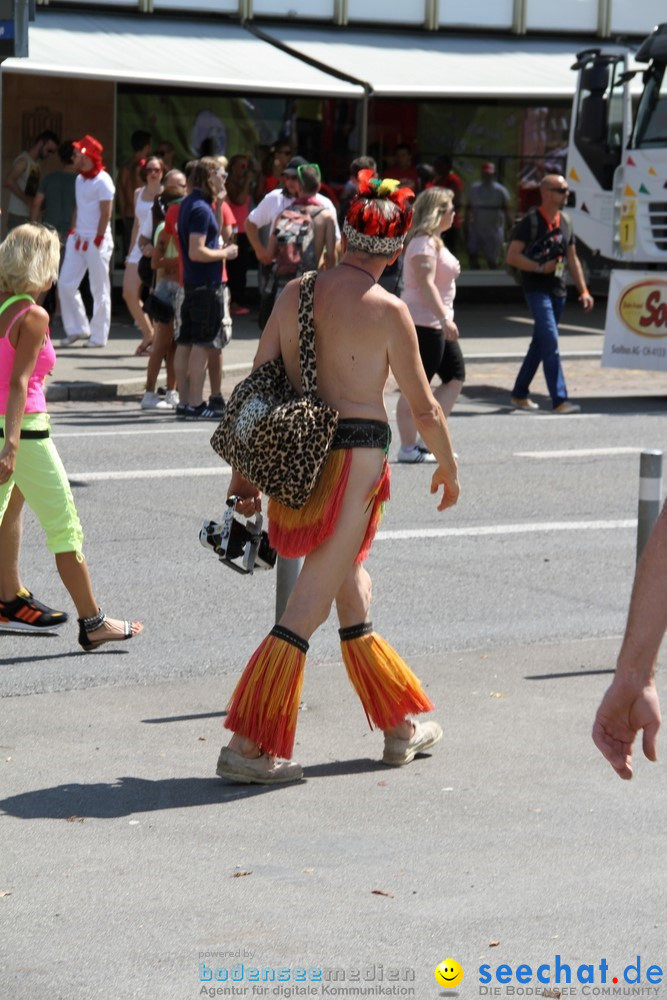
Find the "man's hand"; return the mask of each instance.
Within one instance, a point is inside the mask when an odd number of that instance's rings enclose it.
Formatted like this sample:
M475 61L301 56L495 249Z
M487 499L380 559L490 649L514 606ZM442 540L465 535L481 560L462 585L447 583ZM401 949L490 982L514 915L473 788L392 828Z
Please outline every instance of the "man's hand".
M234 496L239 498L235 506L235 510L245 517L252 517L256 512L261 510L261 493L259 489L248 481L238 471L233 470L229 485L227 492L227 498Z
M256 251L256 257L260 263L268 266L273 263L273 258L266 248L261 249Z
M239 250L238 245L231 243L223 247L224 255L223 259L228 261L236 259L238 256Z
M442 497L438 505L437 509L441 511L455 505L459 497L460 491L460 487L457 473L447 472L443 466L439 465L433 474L430 491L433 494L437 493L440 486L443 487Z
M654 680L636 683L615 679L607 691L597 711L592 734L594 743L622 779L629 780L633 777L632 758L634 740L639 730L643 730L642 746L645 757L652 761L657 760L657 736L661 721L660 705Z
M591 294L586 290L585 290L580 294L579 299L585 312L589 312L593 308L594 304L594 300Z

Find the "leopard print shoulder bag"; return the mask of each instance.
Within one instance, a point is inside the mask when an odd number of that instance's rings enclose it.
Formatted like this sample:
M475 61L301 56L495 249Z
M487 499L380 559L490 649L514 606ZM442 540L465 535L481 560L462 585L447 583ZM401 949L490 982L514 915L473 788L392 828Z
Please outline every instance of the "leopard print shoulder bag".
M288 379L282 357L269 361L259 367L235 387L228 402L222 419L211 439L212 448L236 470L268 496L293 509L299 509L304 506L313 490L327 458L338 424L338 413L317 395L317 377L313 307L316 270L301 276L298 315L301 376L303 395L298 395Z

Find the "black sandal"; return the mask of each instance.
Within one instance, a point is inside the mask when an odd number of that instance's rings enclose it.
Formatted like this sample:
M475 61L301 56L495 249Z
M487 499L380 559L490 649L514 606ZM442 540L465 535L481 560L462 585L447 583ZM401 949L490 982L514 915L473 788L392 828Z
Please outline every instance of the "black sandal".
M132 623L126 620L122 621L123 631L123 635L110 634L108 637L92 640L89 638L89 634L100 628L106 620L106 615L100 609L97 615L87 618L78 618L79 628L78 642L85 651L92 651L100 646L109 642L124 641L133 638L134 634L132 628Z

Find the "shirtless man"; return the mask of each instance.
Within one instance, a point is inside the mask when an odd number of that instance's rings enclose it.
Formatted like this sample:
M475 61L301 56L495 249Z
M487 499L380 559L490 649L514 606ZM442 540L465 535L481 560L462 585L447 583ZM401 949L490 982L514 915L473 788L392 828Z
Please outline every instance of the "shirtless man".
M438 509L442 511L456 503L459 493L458 473L445 418L427 383L420 360L415 329L404 303L377 284L385 266L398 258L411 218L410 191L379 181L364 186L348 213L343 234L343 256L339 267L318 274L313 294L318 362L318 393L341 414L337 438L313 493L304 508L295 512L270 499L268 507L271 541L283 555L306 555L303 568L279 623L254 653L233 695L225 725L235 734L220 754L216 773L231 780L268 784L301 780L302 768L291 757L308 639L329 615L332 602L336 602L344 664L371 724L385 733L384 763L404 765L439 741L443 733L437 722L413 722L408 715L433 709L418 680L390 645L373 630L370 620L371 580L363 565L379 520L381 502L389 497L389 469L385 455L390 436L383 396L390 368L411 406L420 433L438 461L431 482L431 493L440 493ZM262 335L254 365L282 356L291 382L300 386L297 314L301 281L288 283ZM247 516L260 507L259 491L234 471L228 493L242 498L236 507Z

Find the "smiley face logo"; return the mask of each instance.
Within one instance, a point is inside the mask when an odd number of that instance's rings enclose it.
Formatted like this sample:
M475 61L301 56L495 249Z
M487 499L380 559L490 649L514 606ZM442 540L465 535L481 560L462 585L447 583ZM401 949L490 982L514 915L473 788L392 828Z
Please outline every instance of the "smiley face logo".
M442 986L446 988L452 988L458 985L461 981L463 977L463 970L460 964L451 958L447 958L436 967L434 974L437 982Z

